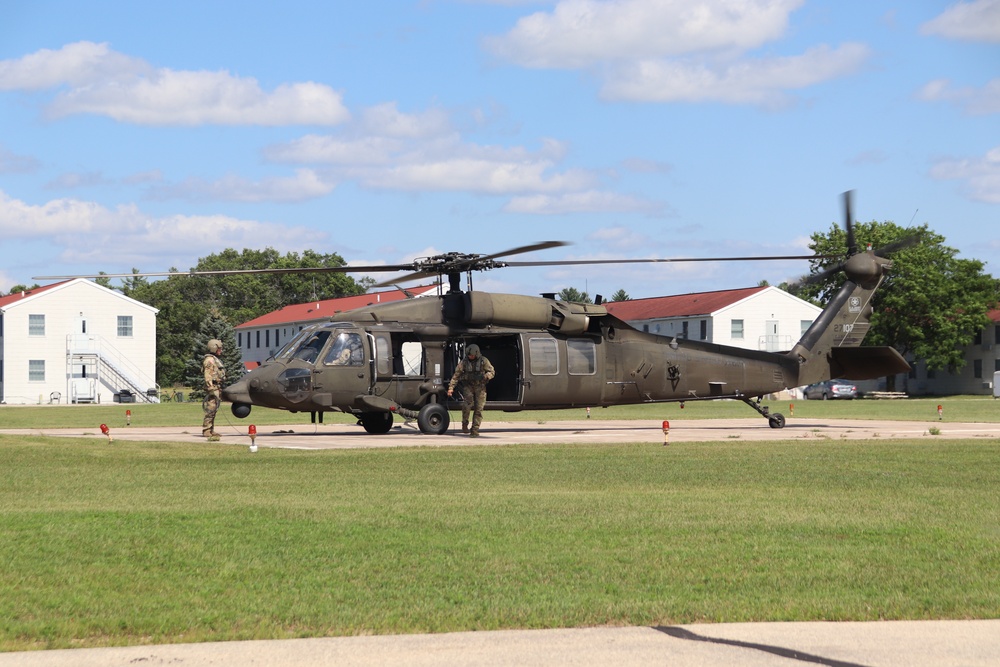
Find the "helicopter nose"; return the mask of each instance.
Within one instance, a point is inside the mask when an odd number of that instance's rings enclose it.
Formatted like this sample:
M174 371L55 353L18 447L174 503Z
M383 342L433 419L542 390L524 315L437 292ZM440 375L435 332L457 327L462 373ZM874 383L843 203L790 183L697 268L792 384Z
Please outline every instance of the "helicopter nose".
M249 392L248 380L244 378L226 387L222 391L222 400L233 403L251 403Z

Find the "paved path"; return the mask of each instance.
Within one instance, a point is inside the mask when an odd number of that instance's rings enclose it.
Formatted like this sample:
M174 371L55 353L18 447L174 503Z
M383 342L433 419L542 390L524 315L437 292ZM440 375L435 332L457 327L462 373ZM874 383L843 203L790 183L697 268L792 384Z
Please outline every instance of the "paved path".
M1000 619L964 621L917 621L854 623L776 623L687 625L662 628L637 627L453 633L432 635L402 635L165 645L47 651L0 654L0 667L97 667L179 665L187 667L286 666L290 667L395 665L436 666L467 665L490 667L525 666L681 665L692 667L827 665L833 667L971 667L1000 665ZM497 445L539 443L664 442L660 421L606 421L593 419L542 423L489 421L478 440L452 433L438 436L422 435L412 425L399 425L383 436L369 435L353 424L299 424L259 427L256 442L262 448L319 449L382 447ZM790 420L783 430L770 429L762 418L718 420L672 420L669 443L739 439L749 441L800 440L807 444L828 439L971 438L1000 439L1000 424L847 420ZM129 426L111 429L114 442L205 442L198 428ZM96 429L1 429L0 433L106 438ZM247 425L217 424L223 436L221 445L250 445ZM930 435L929 428L940 429L940 434Z
M640 627L447 633L435 635L402 635L164 645L46 651L0 654L0 667L122 667L176 665L187 667L264 667L372 666L376 665L518 667L682 665L686 667L746 667L823 665L833 667L995 667L1000 661L1000 620L972 621L916 621L853 623L777 623L690 625L656 628Z

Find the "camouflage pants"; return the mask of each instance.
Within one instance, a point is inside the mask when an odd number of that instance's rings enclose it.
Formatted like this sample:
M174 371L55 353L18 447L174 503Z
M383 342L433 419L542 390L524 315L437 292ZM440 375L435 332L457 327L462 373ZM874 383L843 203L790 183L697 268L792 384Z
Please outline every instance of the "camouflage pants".
M487 393L485 384L477 384L471 385L467 384L462 387L462 392L464 399L462 403L462 415L463 427L469 423L470 412L472 412L472 422L471 429L472 433L478 433L482 420Z
M214 432L214 421L221 402L220 393L217 389L207 393L203 401L203 409L204 413L203 426L203 435L208 435Z

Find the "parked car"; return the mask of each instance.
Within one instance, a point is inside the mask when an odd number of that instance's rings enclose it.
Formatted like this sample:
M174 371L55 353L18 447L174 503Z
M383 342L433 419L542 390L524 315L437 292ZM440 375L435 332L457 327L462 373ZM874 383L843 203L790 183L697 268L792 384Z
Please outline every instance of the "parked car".
M804 399L819 399L823 400L832 399L853 399L858 397L858 393L856 385L848 381L839 379L834 379L808 385L802 390Z

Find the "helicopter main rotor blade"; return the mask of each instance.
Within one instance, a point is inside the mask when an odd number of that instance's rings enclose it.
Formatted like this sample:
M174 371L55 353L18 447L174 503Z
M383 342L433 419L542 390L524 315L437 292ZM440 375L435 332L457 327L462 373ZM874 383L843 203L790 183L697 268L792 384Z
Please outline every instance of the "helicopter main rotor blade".
M54 276L34 276L32 280L65 280L77 278L93 279L100 278L166 277L183 276L218 276L260 274L291 274L314 273L365 273L403 271L412 269L414 264L382 265L358 266L283 268L208 270L120 273L83 274Z
M618 260L612 259L533 261L518 261L504 262L508 267L529 267L581 265L660 263L756 261L768 261L814 259L819 259L831 257L835 255L813 255L754 256L732 257L700 257L678 258L656 258L622 259Z

